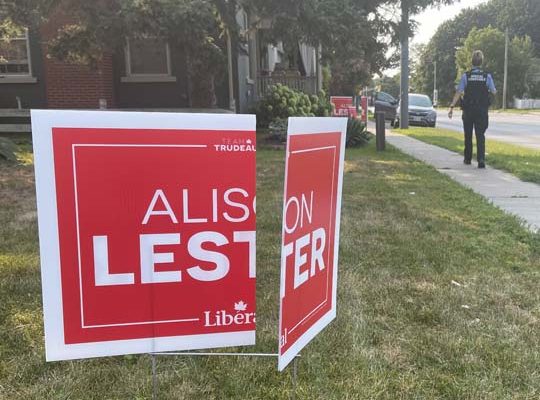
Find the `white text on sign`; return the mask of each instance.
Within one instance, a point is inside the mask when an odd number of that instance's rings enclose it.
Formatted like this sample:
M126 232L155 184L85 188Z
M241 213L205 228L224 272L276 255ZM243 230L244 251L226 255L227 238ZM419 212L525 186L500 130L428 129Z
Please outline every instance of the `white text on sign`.
M285 243L282 250L281 271L285 271L285 266L289 256L294 256L294 272L293 289L295 290L304 284L311 278L315 276L317 272L325 269L323 256L326 245L326 230L320 226L302 236L293 242ZM284 229L287 234L292 234L305 225L311 225L313 222L313 212L314 192L312 191L307 195L302 193L300 198L293 196L287 199L285 206L285 210ZM282 285L281 298L285 297L286 284ZM286 276L282 276L282 281L286 283Z
M250 278L255 278L256 274L255 260L256 244L256 231L234 231L231 238L217 231L203 231L194 234L186 240L181 233L163 233L139 234L140 270L141 284L148 284L182 282L184 277L180 269L173 271L156 271L155 264L164 264L175 263L174 252L157 252L154 246L186 244L189 255L196 260L214 264L214 269L203 268L199 265L184 266L187 273L191 279L204 282L216 281L224 278L228 275L230 268L230 261L224 253L208 250L204 248L206 244L212 244L219 247L237 243L244 243L248 245L249 259L249 268L248 273ZM211 195L212 199L211 222L217 222L221 218L232 223L240 223L248 220L256 208L256 198L248 202L249 196L246 190L239 188L232 188L225 191L220 198L217 189L212 189ZM135 276L134 272L124 273L110 273L109 262L108 235L93 235L93 246L95 281L95 286L135 285ZM157 188L142 220L142 225L147 225L152 217L167 216L172 224L179 224L177 216L173 210L167 197L162 189ZM208 218L202 217L194 217L190 214L189 203L189 189L182 189L182 224L209 223ZM228 209L220 213L220 207ZM238 200L232 199L235 194Z

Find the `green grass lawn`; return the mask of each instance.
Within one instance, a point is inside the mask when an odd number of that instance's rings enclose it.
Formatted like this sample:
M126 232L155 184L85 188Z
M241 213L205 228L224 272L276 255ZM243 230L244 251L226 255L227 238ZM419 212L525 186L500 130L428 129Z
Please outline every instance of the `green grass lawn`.
M510 172L523 180L540 184L540 151L489 139L489 132L488 130L486 141L486 161L489 166ZM407 130L395 130L398 132L415 138L419 140L439 146L461 154L463 154L464 148L463 134L455 131L439 128L412 127ZM473 139L473 151L476 155L476 148L475 139Z
M344 185L337 319L302 352L296 399L540 399L540 237L522 228L519 222L431 168L392 149L378 154L372 146L348 151ZM0 163L0 399L149 399L151 395L151 362L147 355L64 362L45 363L34 189L32 166ZM290 371L278 374L275 359L197 358L166 357L158 359L159 399L288 399L292 388ZM276 353L279 285L280 223L285 152L278 150L258 151L258 326L256 347L236 350Z

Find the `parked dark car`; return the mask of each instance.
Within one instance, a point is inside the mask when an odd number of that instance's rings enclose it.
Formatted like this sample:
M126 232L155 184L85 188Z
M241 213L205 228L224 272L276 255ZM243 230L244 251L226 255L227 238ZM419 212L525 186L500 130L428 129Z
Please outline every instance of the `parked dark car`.
M437 113L433 106L431 100L428 96L420 94L409 94L409 108L408 112L409 118L409 125L413 125L429 127L436 127ZM398 106L397 113L394 125L395 127L399 127L400 110L400 106Z
M376 92L374 95L374 105L375 113L380 112L385 112L385 120L391 121L393 125L396 118L396 111L398 104L398 100L389 94L384 92Z

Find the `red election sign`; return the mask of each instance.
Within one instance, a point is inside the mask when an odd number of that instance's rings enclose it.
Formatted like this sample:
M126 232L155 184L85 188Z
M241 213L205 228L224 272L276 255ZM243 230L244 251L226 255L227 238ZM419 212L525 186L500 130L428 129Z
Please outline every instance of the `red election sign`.
M255 344L255 227L256 181L255 116L240 115L56 111L31 111L35 162L47 361L136 353L246 345Z
M348 117L357 118L358 114L356 108L353 103L353 98L350 96L331 96L330 101L333 107L332 116L341 117Z
M336 317L336 296L342 184L347 120L342 118L289 118L283 213L280 298L279 356L278 367L280 371L327 325Z
M367 124L368 120L368 100L367 96L362 96L361 99L361 111L362 109L361 119L363 122Z

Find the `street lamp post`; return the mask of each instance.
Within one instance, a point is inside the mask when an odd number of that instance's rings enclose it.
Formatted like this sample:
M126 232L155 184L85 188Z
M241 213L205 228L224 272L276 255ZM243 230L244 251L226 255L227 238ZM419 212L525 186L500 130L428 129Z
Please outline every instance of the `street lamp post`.
M403 129L408 129L409 125L408 105L409 103L408 99L409 85L409 39L408 35L409 31L409 11L407 1L403 0L401 2L402 19L401 24L401 85L400 120L400 127Z
M433 101L433 102L436 107L438 103L438 99L437 80L437 61L434 61L434 82Z
M502 107L504 111L507 107L507 96L508 74L508 59L509 37L509 32L508 28L506 28L505 33L505 48L504 67L504 71L503 92L503 98Z

